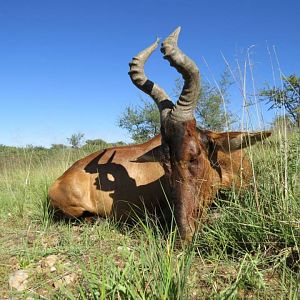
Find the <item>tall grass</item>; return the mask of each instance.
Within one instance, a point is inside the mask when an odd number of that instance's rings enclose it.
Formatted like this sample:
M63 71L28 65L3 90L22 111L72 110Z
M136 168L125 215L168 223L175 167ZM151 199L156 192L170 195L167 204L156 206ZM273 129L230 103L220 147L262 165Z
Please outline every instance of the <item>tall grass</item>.
M286 298L297 299L298 283L300 232L299 216L300 212L299 158L300 136L298 131L292 131L285 137L275 133L271 139L250 149L248 154L253 162L255 178L251 187L242 193L227 192L226 199L216 199L215 207L210 210L208 221L197 234L194 243L188 248L181 248L176 245L176 230L171 232L167 237L155 226L144 223L131 227L108 220L100 220L94 224L54 222L48 213L47 190L50 183L56 178L76 159L86 154L79 151L65 150L40 154L31 149L18 152L1 158L0 203L1 224L0 269L1 298L16 295L20 297L40 297L64 299L193 299L209 298L228 299L251 297L260 298ZM20 293L8 290L8 276L16 268L31 270L27 289ZM38 271L40 262L48 256L54 254L60 258L55 273L48 270ZM75 274L76 281L56 286L55 282L65 279L68 274Z

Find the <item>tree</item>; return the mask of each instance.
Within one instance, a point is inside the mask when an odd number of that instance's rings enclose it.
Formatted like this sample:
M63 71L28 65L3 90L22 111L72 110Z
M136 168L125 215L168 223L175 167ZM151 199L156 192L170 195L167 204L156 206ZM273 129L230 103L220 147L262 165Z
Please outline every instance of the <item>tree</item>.
M229 88L233 83L230 79L230 75L229 70L225 69L217 85L218 87L212 85L206 82L203 82L200 94L195 113L198 123L203 127L211 130L218 131L223 131L235 122L234 116L233 115L228 108L229 100Z
M104 141L106 140L100 139L90 139L85 141L85 145L81 148L89 150L95 149L99 149L98 150L107 148L111 147L124 146L127 144L125 142L121 141L111 143Z
M100 149L108 147L110 145L107 142L101 139L96 139L90 140L90 139L85 141L86 144L83 146L94 146L99 148Z
M227 124L231 125L234 121L232 115L228 110L225 114L224 105L229 103L228 96L228 89L232 83L229 79L229 73L226 69L222 74L221 79L218 83L219 89L206 82L202 82L202 85L195 114L199 126L209 129L219 131L224 130ZM118 125L122 128L127 130L131 135L132 140L137 143L143 142L157 135L160 131L160 119L159 112L156 105L152 99L146 100L141 97L142 105L134 107L129 106L127 107L118 121ZM175 80L173 91L174 98L178 98L181 93L183 82L181 78Z
M66 148L67 146L63 144L51 144L51 148L49 149L57 150Z
M271 104L269 109L280 108L284 107L288 116L297 127L300 128L300 77L298 77L294 74L287 77L282 77L282 88L274 87L269 87L260 91L260 95L262 99L267 101L268 104Z
M76 133L72 134L70 138L67 138L67 139L69 143L72 147L73 148L79 148L83 141L84 135L85 134L78 132L80 133Z
M125 110L120 118L119 117L118 123L119 127L127 130L131 135L132 140L137 143L143 142L153 137L159 133L160 129L160 119L159 112L156 105L152 99L147 101L141 97L142 105L134 107L129 106L125 108Z

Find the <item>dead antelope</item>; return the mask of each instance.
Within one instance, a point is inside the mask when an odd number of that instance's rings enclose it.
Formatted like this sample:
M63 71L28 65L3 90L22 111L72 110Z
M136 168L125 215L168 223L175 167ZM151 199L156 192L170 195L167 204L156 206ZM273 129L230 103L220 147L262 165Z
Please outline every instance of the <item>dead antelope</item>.
M49 192L51 206L70 217L80 217L86 212L103 217L113 217L119 220L126 220L138 214L144 213L145 209L152 214L163 211L169 207L173 207L176 222L182 239L189 242L192 238L195 230L195 221L203 216L205 210L212 202L218 190L230 187L234 184L238 188L242 182L247 184L252 175L251 166L243 151L244 148L270 136L269 132L250 133L246 132L214 132L197 128L194 113L200 89L200 82L199 71L195 63L178 48L177 43L180 28L178 28L163 42L161 50L168 61L182 76L184 80L184 87L175 105L164 90L147 78L144 72L144 64L148 58L158 45L157 41L134 57L130 65L129 75L133 83L144 92L153 98L160 112L161 128L161 134L143 144L105 149L94 153L76 162L50 187Z

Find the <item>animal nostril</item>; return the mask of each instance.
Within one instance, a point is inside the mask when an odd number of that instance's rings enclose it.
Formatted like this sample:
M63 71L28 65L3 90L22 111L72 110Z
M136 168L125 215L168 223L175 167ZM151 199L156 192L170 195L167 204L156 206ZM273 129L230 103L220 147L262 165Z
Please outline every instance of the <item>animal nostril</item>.
M197 163L197 159L196 158L192 158L188 161L192 164L196 164Z

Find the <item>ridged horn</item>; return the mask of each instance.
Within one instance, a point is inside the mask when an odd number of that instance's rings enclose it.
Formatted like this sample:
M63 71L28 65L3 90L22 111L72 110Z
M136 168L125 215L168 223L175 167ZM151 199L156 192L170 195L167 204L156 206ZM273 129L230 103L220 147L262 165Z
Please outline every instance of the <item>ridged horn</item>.
M179 26L175 31L168 36L162 44L161 51L164 55L164 58L168 60L171 66L175 68L182 76L184 80L184 85L180 96L175 105L170 113L171 118L177 121L186 121L190 120L194 118L194 111L196 106L200 91L200 77L198 68L195 63L178 48L177 44L178 38L181 29Z
M174 105L170 98L164 90L156 84L147 78L144 71L144 65L147 60L157 47L159 43L159 38L153 44L136 55L129 64L130 68L129 75L134 85L147 94L154 100L158 107L162 116L169 111Z

